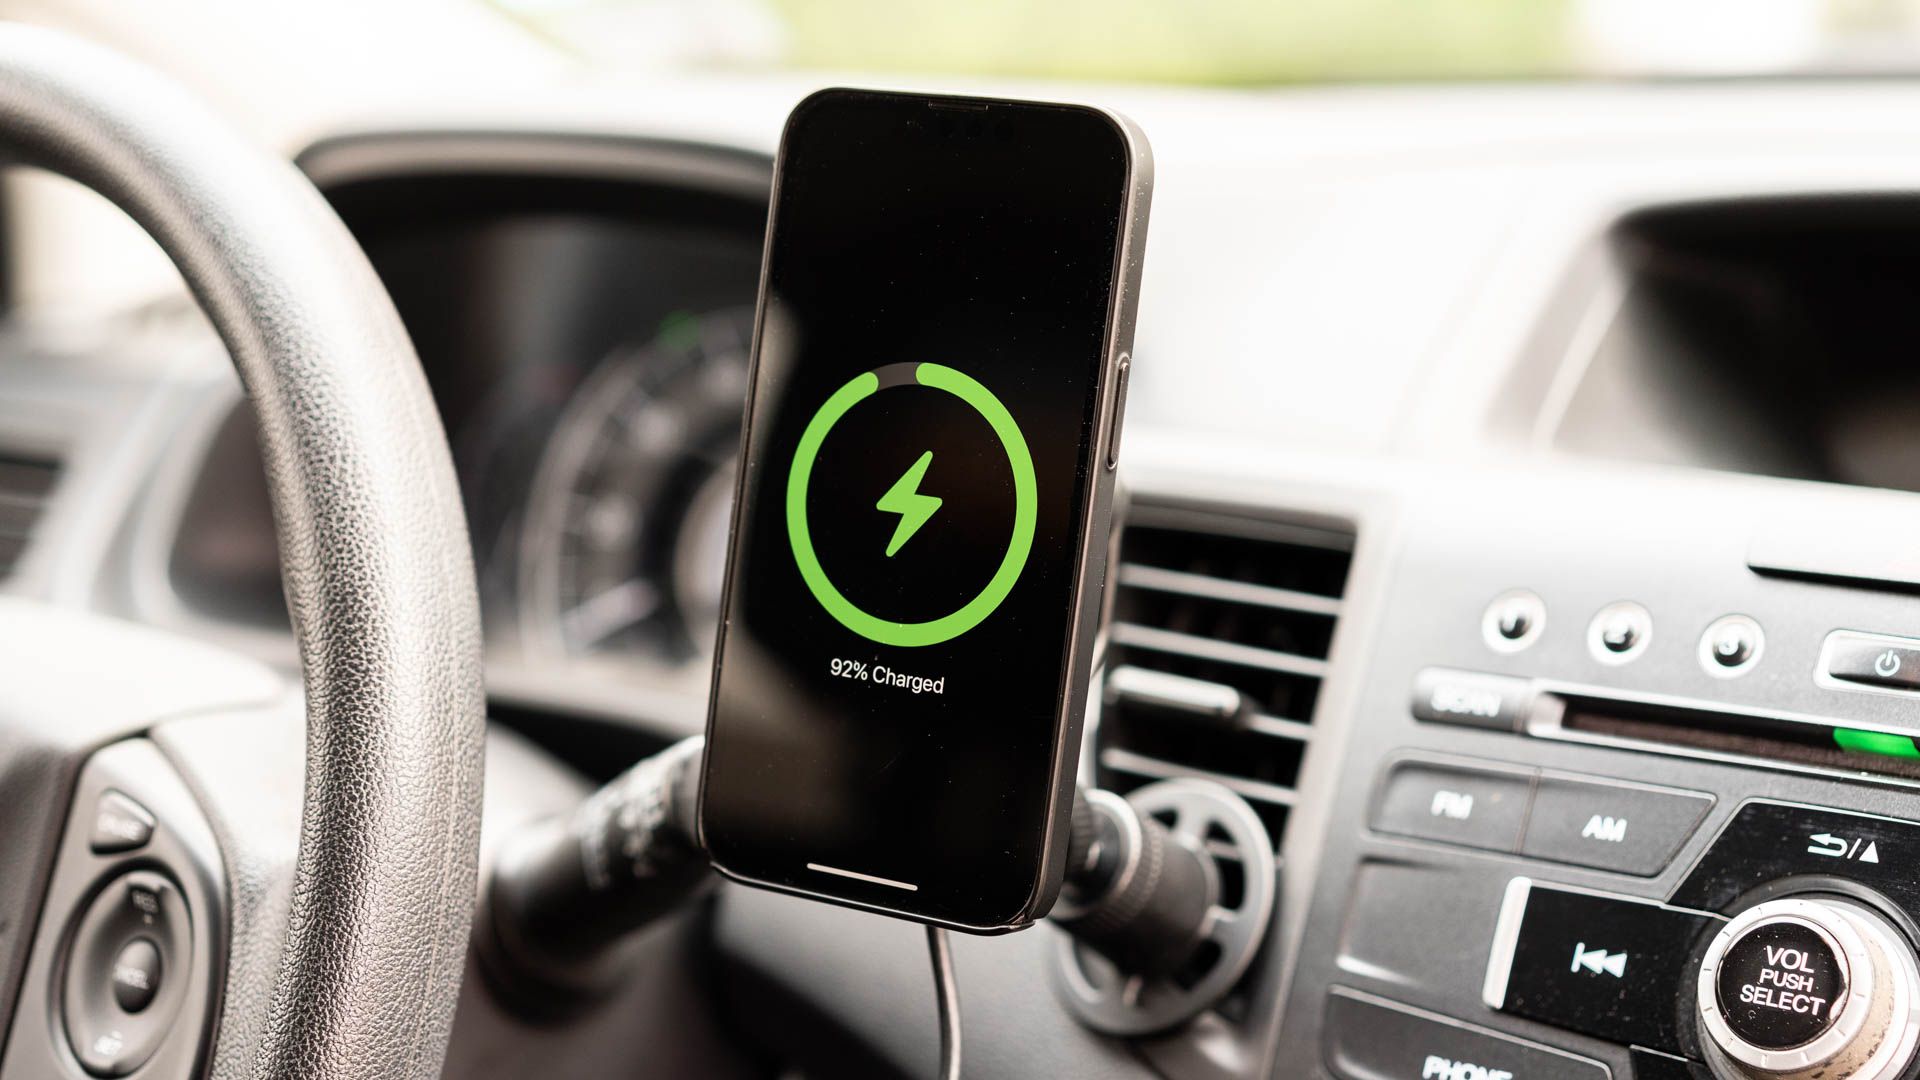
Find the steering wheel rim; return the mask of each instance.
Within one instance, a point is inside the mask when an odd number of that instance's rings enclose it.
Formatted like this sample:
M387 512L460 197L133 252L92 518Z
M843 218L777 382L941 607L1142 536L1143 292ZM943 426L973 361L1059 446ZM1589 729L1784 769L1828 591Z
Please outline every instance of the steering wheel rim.
M289 163L251 145L169 81L126 59L51 30L0 25L0 154L72 178L114 202L154 238L177 267L231 353L256 415L279 537L283 579L303 667L307 723L307 765L296 881L272 1004L228 1002L269 1009L250 1054L255 1078L435 1078L441 1069L465 958L477 863L484 715L477 592L456 478L432 397L398 316L362 252L318 193Z

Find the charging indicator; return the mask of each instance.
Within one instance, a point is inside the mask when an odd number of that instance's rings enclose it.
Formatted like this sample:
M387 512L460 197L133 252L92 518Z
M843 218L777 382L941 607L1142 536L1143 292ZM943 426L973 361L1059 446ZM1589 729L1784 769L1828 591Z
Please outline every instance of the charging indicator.
M846 628L877 643L902 647L918 647L942 643L963 634L988 617L1008 596L1025 566L1033 544L1037 518L1037 482L1032 457L1023 434L1004 404L977 380L953 368L931 363L890 365L858 375L838 389L816 411L802 435L789 472L786 499L787 534L801 576L819 604ZM1014 510L1011 530L1000 565L980 592L958 609L942 617L920 622L900 622L875 616L851 602L828 577L814 549L806 499L822 443L843 415L878 391L897 386L916 386L942 391L961 400L987 421L1005 454L1014 484ZM884 555L890 559L939 509L943 500L918 491L933 454L927 451L880 497L876 509L899 516Z
M1846 751L1909 759L1920 759L1920 748L1910 736L1881 732L1842 728L1834 728L1833 733L1834 742L1842 749Z

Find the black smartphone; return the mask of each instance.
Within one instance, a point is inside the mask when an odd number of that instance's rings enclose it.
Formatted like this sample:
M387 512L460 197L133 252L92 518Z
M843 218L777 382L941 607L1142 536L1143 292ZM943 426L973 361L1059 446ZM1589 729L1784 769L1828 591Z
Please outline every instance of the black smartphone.
M1059 890L1106 556L1116 452L1152 171L1145 141L1128 122L1094 107L830 89L805 99L789 118L779 152L761 283L751 382L709 714L700 814L702 838L717 868L742 882L974 932L1015 930L1046 914Z

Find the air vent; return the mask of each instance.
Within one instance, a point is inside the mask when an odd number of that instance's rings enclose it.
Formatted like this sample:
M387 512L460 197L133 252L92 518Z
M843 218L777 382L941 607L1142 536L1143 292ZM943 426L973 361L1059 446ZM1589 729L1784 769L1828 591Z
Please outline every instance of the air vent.
M1248 799L1279 844L1296 791L1351 558L1353 536L1345 532L1138 508L1121 541L1105 701L1099 738L1099 783L1122 792L1160 778L1190 776L1216 780Z
M33 530L46 506L60 471L59 463L51 457L36 456L9 450L0 450L0 580L10 576L26 550Z

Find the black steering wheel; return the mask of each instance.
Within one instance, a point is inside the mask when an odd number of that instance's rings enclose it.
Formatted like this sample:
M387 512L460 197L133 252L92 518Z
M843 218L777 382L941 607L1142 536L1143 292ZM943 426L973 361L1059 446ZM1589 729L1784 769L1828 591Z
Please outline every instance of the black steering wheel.
M78 181L114 202L153 236L179 269L230 351L258 420L279 535L284 582L304 672L306 764L297 871L272 1000L227 1000L217 1072L267 1078L434 1078L441 1070L464 961L475 883L482 775L484 707L474 571L456 481L443 431L409 340L367 260L314 188L286 162L248 144L170 83L134 64L51 31L0 25L0 149L10 162L43 167ZM0 948L35 923L34 912L7 909L17 890L0 890ZM23 742L0 715L0 759ZM226 1046L229 1034L250 1031L248 1048ZM236 1011L258 1014L236 1025Z

